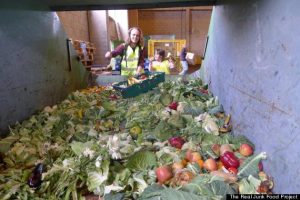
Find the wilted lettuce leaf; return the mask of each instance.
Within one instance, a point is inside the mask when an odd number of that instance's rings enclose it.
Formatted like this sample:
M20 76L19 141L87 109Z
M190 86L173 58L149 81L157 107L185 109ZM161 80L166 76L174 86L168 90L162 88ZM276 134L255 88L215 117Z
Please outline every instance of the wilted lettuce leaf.
M94 191L97 195L97 191L96 193L95 190L99 190L98 187L104 188L105 184L104 184L107 179L108 179L109 165L110 164L109 161L105 160L104 160L101 166L101 167L102 168L97 171L92 171L88 173L87 184L89 192L90 191ZM104 192L103 190L102 192Z
M115 177L114 182L119 185L122 185L127 183L129 178L131 175L131 173L129 169L127 168L126 168L122 170L115 175Z
M138 200L161 200L161 193L163 189L164 191L164 187L161 187L163 186L157 184L153 184L153 185L147 187L141 195L139 199L138 197Z
M258 194L258 192L256 190L255 186L249 182L246 178L244 178L238 183L239 185L239 194Z
M129 157L127 163L126 167L132 170L145 170L150 168L156 166L156 158L154 153L149 151L142 151L138 152Z
M109 193L111 194L107 194L104 196L104 200L123 200L125 195L124 193L119 193L115 194Z
M171 103L173 99L171 95L167 93L163 93L165 94L162 94L160 98L160 102L165 106L167 106Z
M200 176L198 174L198 176L194 178L191 182L184 186L183 186L182 190L199 195L205 196L209 196L213 195L212 191L210 189L208 184L211 178L211 176L210 175L206 175Z
M104 109L110 111L117 111L116 105L112 103L107 101L103 101L102 104L101 104Z
M263 159L266 159L267 157L267 156L266 152L262 152L262 153L248 157L238 169L238 174L237 174L239 178L244 178L249 176L250 175L257 175L259 171L258 166L259 162Z
M92 146L93 142L91 141L89 141L85 143L79 142L75 142L75 141L70 144L73 151L77 156L80 156L82 153L86 148L90 148Z
M202 196L210 197L210 199L216 198L219 199L225 199L227 193L228 194L234 194L236 193L231 187L229 184L219 180L211 180L211 176L207 175L208 176L197 176L197 177L193 179L191 183L189 183L182 188L183 190L192 193Z
M222 112L220 113L224 112L224 110L222 104L220 104L214 107L209 109L208 112L208 113L213 115L214 114L219 113L217 112Z
M0 153L5 153L10 149L11 145L19 139L19 136L15 135L11 135L13 136L9 136L0 140Z
M168 123L172 126L176 128L183 128L185 127L185 123L183 119L178 112L174 113L173 113L168 120Z
M156 137L158 139L162 141L168 140L168 139L174 135L176 135L175 133L177 132L176 129L172 128L169 124L164 121L160 121L159 123L154 130L154 134Z
M188 104L189 103L183 103L184 107L183 112L185 114L189 114L193 116L197 116L203 113L204 113L205 106L201 101L197 101L193 103L192 102Z
M147 187L139 199L140 200L207 200L212 199L204 196L201 196L191 193L180 190L178 190L170 188L163 188L159 186L155 185Z

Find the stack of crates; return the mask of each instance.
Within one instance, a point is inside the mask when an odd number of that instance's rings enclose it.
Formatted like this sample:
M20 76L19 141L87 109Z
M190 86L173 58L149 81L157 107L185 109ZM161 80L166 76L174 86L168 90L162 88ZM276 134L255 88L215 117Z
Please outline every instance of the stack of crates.
M85 67L89 71L94 63L94 57L95 49L94 44L89 42L78 40L72 40L72 43L77 53L78 57L81 62Z
M180 72L182 69L181 65L180 64L180 53L182 49L182 48L186 46L186 40L173 39L169 39L157 40L152 39L148 40L148 57L154 57L155 51L157 49L161 49L165 50L167 56L169 52L175 59L177 61L175 62L176 70Z

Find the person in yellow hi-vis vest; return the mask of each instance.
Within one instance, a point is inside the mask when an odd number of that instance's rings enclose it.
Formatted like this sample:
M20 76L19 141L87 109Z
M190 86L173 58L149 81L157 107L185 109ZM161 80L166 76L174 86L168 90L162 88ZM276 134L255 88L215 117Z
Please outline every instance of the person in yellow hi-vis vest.
M118 46L112 51L108 51L105 55L105 57L109 59L113 57L115 57L119 55L121 56L121 75L125 75L125 76L144 73L143 72L144 66L144 58L145 54L144 49L144 44L143 35L141 29L137 27L133 27L128 30L128 38L125 43L121 44Z
M154 60L153 58L151 59L150 57L149 67L149 71L152 71L165 72L165 74L170 74L170 69L173 69L174 67L174 61L172 59L166 60L165 57L165 51L162 49L156 49L155 51Z

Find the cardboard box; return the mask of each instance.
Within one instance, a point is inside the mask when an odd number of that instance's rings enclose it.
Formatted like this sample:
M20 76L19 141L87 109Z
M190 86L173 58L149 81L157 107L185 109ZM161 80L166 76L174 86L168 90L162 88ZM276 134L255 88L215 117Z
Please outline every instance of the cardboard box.
M195 53L187 52L186 59L189 64L193 65L197 65L201 64L202 58L201 60L201 56L197 55L193 54Z

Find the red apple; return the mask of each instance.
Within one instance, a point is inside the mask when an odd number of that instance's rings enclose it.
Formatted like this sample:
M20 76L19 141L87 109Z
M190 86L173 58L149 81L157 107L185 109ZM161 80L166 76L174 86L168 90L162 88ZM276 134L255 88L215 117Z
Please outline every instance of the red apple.
M196 162L202 159L202 157L200 153L198 152L194 152L190 150L189 149L186 153L186 157L185 155L186 160L187 160L192 163L195 162Z
M190 162L196 162L202 159L202 158L199 152L192 152L192 154Z
M173 176L171 167L167 165L163 166L156 168L155 172L157 177L157 179L160 184L164 184L167 181L173 177L171 176Z
M181 148L185 142L184 139L179 136L175 137L173 137L168 140L171 146L176 148L181 149Z
M253 149L249 144L245 143L243 145L242 143L239 149L239 153L242 155L247 157L248 156L249 156L253 154Z
M183 163L180 161L181 162L176 162L172 164L172 169L174 173L175 173L183 169L184 167Z
M169 104L168 107L173 110L177 110L178 104L177 102L173 102Z
M189 149L189 151L188 149L185 155L185 158L189 163L192 158L192 153L193 151Z
M218 168L217 164L215 160L211 158L210 158L206 160L205 159L204 165L203 165L205 169L211 172L212 171L216 171Z

